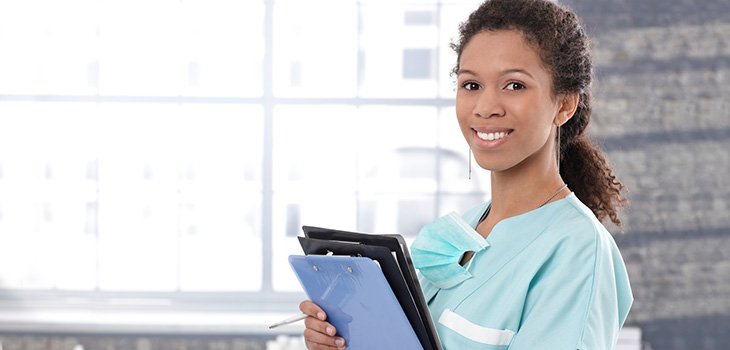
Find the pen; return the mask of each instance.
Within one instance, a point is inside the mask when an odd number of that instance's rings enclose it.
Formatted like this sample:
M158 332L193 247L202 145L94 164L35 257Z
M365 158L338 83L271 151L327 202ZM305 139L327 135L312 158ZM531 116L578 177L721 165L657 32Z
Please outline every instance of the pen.
M302 313L302 314L291 317L273 324L268 328L271 329L281 326L289 324L302 320L306 319L309 315Z

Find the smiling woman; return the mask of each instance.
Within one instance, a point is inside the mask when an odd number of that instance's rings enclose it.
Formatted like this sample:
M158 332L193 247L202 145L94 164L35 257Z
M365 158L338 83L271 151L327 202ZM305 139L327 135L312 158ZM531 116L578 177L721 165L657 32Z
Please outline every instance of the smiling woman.
M576 16L567 9L546 0L489 0L472 13L460 29L460 39L453 47L459 57L454 72L457 77L456 114L461 131L479 166L490 172L492 199L460 215L449 214L423 227L411 247L414 265L419 269L421 286L444 349L613 349L633 301L627 273L620 253L612 237L599 220L609 218L618 224L617 207L625 202L620 193L624 186L616 179L601 153L590 145L584 133L590 117L590 87L592 68L587 38ZM324 349L345 346L316 304L305 300L300 307L309 316L304 334L310 349Z

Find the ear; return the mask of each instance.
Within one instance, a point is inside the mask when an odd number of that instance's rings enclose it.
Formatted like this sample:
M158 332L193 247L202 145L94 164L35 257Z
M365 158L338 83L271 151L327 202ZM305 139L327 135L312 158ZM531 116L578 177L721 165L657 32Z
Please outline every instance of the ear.
M581 96L577 93L574 94L566 95L562 97L559 103L558 107L558 111L554 123L557 126L561 126L569 120L574 114L576 110Z

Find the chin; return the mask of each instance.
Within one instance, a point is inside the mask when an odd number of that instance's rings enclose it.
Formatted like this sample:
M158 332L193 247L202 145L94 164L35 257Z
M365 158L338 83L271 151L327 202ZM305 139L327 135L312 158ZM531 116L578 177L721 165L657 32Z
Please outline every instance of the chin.
M492 172L498 171L502 171L510 168L511 166L507 164L503 164L502 162L483 160L476 159L476 162L479 167L485 170Z

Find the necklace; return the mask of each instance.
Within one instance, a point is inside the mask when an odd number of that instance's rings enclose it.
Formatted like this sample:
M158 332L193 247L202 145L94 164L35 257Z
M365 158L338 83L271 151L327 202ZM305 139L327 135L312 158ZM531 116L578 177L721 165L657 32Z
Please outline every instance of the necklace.
M567 187L567 184L564 184L560 189L551 196L544 202L537 208L539 208L545 205L546 204L561 192Z
M565 184L560 188L560 189L553 194L544 202L539 206L535 209L538 209L545 205L556 196L565 189L569 185ZM486 210L482 216L479 220L479 224L480 223L485 220L491 210L491 202L489 206Z

